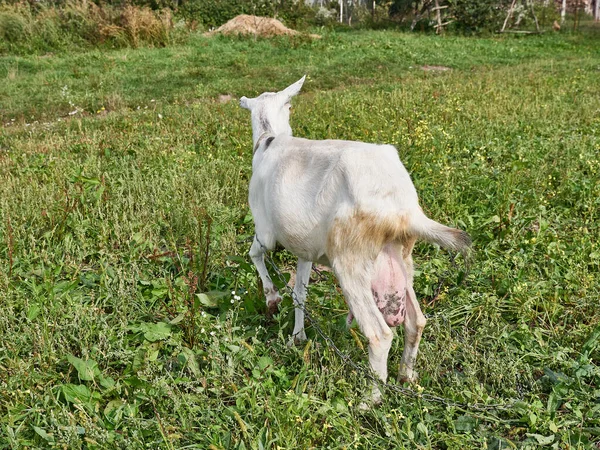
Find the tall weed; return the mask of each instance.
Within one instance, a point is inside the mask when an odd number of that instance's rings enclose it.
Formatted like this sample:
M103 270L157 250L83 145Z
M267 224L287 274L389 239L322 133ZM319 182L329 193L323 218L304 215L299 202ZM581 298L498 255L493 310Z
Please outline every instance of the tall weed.
M126 6L122 11L118 19L119 25L108 24L101 27L100 32L103 37L108 39L112 39L116 42L125 42L129 45L135 48L143 44L147 44L155 46L163 46L169 43L169 39L170 31L173 27L172 13L166 9L157 12L153 11L146 7Z
M75 47L90 47L100 45L116 47L163 46L169 43L173 26L172 13L167 9L153 11L147 7L127 6L120 8L109 5L99 5L87 0L68 0L58 7L42 3L36 4L22 3L0 4L0 53L34 53L65 50Z

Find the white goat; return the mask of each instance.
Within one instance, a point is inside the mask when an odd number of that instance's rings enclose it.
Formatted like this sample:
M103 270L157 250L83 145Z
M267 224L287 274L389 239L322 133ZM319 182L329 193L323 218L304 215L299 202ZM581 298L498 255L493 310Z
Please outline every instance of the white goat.
M405 345L400 365L400 377L411 382L416 378L414 365L422 332L426 323L413 289L413 264L411 254L415 241L419 238L455 250L466 251L470 244L470 238L465 232L442 225L426 217L419 205L416 190L394 146L349 141L333 140L316 141L293 137L289 122L290 99L301 91L304 77L279 93L264 93L253 99L242 97L239 105L251 111L254 149L252 176L249 189L249 201L255 224L255 237L250 254L262 280L268 311L272 313L276 311L281 298L270 278L264 262L264 251L273 249L277 242L299 257L294 291L295 311L294 339L301 341L306 340L303 309L312 261L330 266L336 274L350 310L349 321L354 317L369 343L369 362L376 374L385 382L387 378L387 359L393 336L390 327L405 323ZM374 386L371 400L376 403L381 399L381 392Z

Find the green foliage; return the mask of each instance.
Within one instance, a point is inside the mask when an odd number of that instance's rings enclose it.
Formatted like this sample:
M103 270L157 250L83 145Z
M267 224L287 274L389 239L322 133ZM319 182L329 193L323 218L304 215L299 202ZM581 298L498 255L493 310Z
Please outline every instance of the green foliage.
M0 13L0 36L5 40L11 43L14 43L27 37L27 31L26 33L27 24L24 18L16 12L7 10Z
M542 4L535 4L535 13L538 20L539 25L544 29L548 29L553 26L554 21L560 21L560 13L558 9L554 5L550 4L545 6Z
M173 25L171 12L167 10L153 11L146 7L127 6L123 7L99 6L87 0L69 0L59 6L48 5L44 3L34 4L30 3L0 4L0 49L0 53L33 53L55 51L79 46L88 47L101 45L112 47L164 46L172 41Z
M598 440L600 427L598 399L600 344L599 286L600 128L597 81L600 58L598 36L546 34L525 39L502 36L489 39L362 31L324 34L318 41L194 37L186 45L0 58L0 441L0 448L353 448L591 448ZM249 117L234 98L283 87L308 72L303 93L294 100L292 126L297 136L393 143L414 180L424 209L434 219L466 229L474 238L474 257L468 273L450 263L447 253L431 245L417 244L415 288L428 319L417 363L420 379L414 390L461 403L515 403L510 409L479 411L388 392L381 407L363 413L357 407L369 386L364 376L345 365L312 327L306 329L311 341L300 347L287 346L294 318L291 298L285 294L281 312L268 320L260 285L247 253L254 226L246 203L252 156ZM332 273L314 273L307 304L326 333L352 360L365 365L365 341L357 328L348 332L343 324L347 309ZM401 328L390 352L390 377L395 378L403 345ZM295 258L281 251L273 255L288 279ZM450 70L422 70L423 66L447 66Z
M452 26L463 31L471 33L485 31L496 31L500 29L505 18L507 7L510 2L494 0L449 0L451 14L455 20Z

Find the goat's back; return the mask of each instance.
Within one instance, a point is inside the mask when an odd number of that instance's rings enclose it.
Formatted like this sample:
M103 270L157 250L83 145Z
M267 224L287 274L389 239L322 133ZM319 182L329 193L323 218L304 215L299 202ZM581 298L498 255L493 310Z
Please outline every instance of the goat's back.
M358 224L369 233L360 234L385 239L396 229L398 233L402 227L401 218L409 215L416 209L420 211L416 192L408 173L400 161L394 146L370 144L351 141L331 140L317 141L279 135L267 145L259 146L254 157L249 199L255 220L257 233L269 233L279 242L295 254L309 260L317 260L332 249L332 229L338 229L344 235Z

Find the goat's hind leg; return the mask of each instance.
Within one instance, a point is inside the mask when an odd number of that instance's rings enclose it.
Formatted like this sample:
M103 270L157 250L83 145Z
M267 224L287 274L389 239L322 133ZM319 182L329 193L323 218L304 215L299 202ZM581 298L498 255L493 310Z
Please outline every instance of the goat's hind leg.
M406 315L404 323L404 332L405 336L403 353L400 364L398 376L399 381L415 382L417 378L417 373L414 369L415 364L422 333L426 323L426 319L421 310L413 288L412 283L410 283L407 289L406 302Z
M393 338L393 332L386 323L383 316L377 307L371 291L371 274L372 268L362 262L350 266L337 261L332 264L343 291L350 310L357 322L362 332L369 342L369 363L374 372L385 383L387 379L387 361ZM376 383L372 386L371 402L377 404L381 402L381 393ZM361 404L363 408L368 405Z
M257 269L263 285L264 292L266 299L267 313L270 317L277 312L279 303L281 302L281 297L271 279L264 261L264 254L267 249L264 245L269 245L268 241L263 244L255 237L249 253L251 258Z

